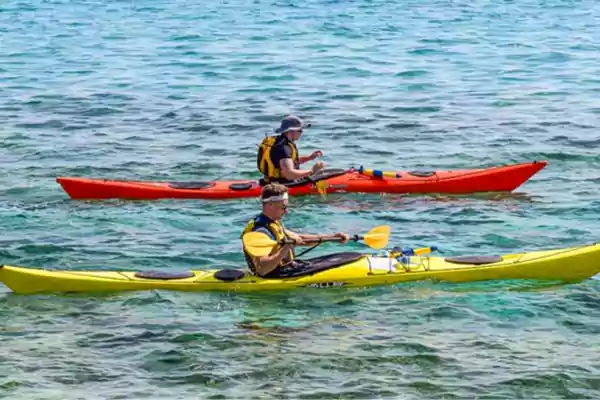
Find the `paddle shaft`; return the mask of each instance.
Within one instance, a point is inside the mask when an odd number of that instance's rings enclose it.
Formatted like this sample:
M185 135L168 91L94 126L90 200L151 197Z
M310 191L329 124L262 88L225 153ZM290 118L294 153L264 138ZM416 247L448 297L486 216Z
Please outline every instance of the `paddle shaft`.
M335 237L331 238L311 239L303 240L304 245L305 244L316 244L326 242L340 242L344 240L340 237ZM352 241L356 241L363 240L365 236L356 235L352 235L354 236L350 236L349 240ZM293 240L288 238L285 238L278 243L281 244L293 244L297 243Z

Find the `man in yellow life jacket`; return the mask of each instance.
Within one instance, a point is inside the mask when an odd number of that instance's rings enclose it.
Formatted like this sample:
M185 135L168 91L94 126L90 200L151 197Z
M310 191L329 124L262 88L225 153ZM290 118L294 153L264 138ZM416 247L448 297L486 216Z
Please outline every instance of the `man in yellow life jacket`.
M287 183L310 176L323 169L325 165L323 162L316 162L311 169L300 169L300 165L323 155L321 151L314 151L310 156L300 157L295 142L299 140L302 134L304 129L311 126L310 124L305 125L301 119L296 116L291 115L283 118L280 127L274 131L279 135L266 137L259 146L257 161L259 171L264 175L263 182L265 184L274 182L279 183Z
M279 241L285 238L292 239L294 244L277 245L269 255L260 257L253 257L244 249L244 254L250 270L255 274L262 277L277 277L283 268L288 270L307 266L295 265L295 245L308 245L303 241L312 240L322 240L334 237L342 238L342 243L348 243L349 235L340 232L330 235L299 234L286 230L281 220L287 212L288 206L288 188L280 184L274 183L264 186L261 196L262 208L262 213L251 220L243 231L242 236L247 233L255 231L266 233L273 241Z

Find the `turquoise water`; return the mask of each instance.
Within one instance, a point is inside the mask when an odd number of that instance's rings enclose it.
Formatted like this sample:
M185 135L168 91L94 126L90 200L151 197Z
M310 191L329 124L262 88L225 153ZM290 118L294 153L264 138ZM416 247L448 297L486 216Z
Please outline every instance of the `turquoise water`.
M448 254L492 254L589 243L599 239L600 127L599 5L593 1L525 0L517 2L392 1L166 1L124 2L9 0L0 4L0 263L75 269L176 269L243 265L238 234L259 206L255 200L221 201L71 202L53 179L58 175L177 180L254 177L256 144L287 113L296 113L315 123L299 144L303 154L321 148L328 166L415 169L465 168L544 159L551 163L513 194L477 196L336 196L293 199L287 225L297 230L363 232L383 222L392 225L392 245L411 246L438 245ZM0 286L0 397L13 399L312 398L598 398L600 386L598 281L593 279L576 285L551 286L510 282L452 285L427 282L364 290L310 290L271 295L196 294L153 292L127 294L18 296ZM328 244L318 254L340 249Z

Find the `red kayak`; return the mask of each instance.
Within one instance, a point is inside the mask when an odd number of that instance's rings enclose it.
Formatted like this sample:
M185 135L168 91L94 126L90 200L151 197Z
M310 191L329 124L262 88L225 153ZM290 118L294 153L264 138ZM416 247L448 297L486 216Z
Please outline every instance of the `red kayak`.
M327 169L317 175L292 183L288 184L290 196L312 195L319 194L319 188L326 189L328 193L434 193L463 194L479 192L509 192L514 190L547 165L547 161L535 161L530 163L516 164L487 168L446 171L400 171L391 173L376 170L350 169ZM262 188L258 181L248 180L220 181L170 182L133 181L68 177L57 177L56 180L72 199L83 200L111 199L150 200L171 198L180 199L230 199L259 196Z
M546 166L547 161L534 161L534 162L486 168L445 171L405 171L383 172L378 170L350 169L327 169L316 175L287 185L291 196L319 194L319 189L326 189L328 193L430 193L463 194L478 192L490 192L513 191ZM72 199L126 199L147 200L169 198L192 199L226 199L258 197L261 191L260 182L251 180L172 182L135 181L81 178L75 177L57 177L57 181Z

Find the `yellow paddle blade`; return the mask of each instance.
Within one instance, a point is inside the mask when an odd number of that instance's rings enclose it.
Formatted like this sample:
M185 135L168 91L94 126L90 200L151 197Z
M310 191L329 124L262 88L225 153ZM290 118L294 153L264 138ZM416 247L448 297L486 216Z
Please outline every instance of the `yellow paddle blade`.
M420 256L420 255L431 254L432 252L432 251L431 247L425 247L421 248L418 248L414 250L415 255Z
M326 180L322 180L317 182L316 185L318 191L321 196L325 197L327 196L327 192L328 184Z
M374 228L369 231L364 237L364 242L370 247L376 249L380 249L384 248L388 245L388 241L391 230L391 227L387 225L382 225Z
M243 236L242 240L245 248L248 253L253 256L258 257L269 255L274 247L277 245L277 242L271 239L267 234L260 232L249 232Z

